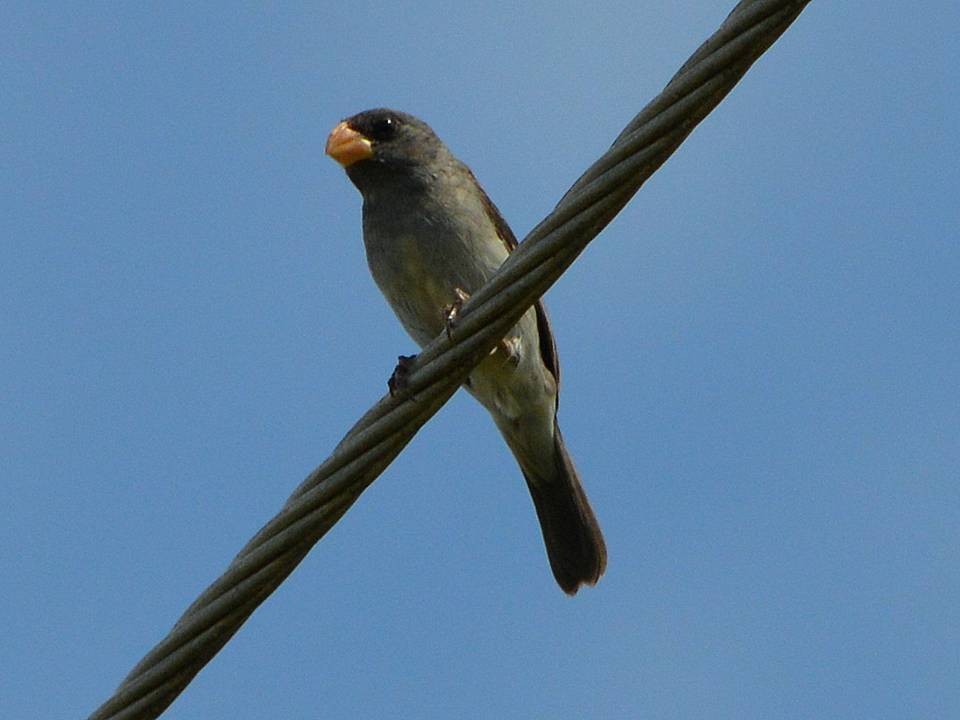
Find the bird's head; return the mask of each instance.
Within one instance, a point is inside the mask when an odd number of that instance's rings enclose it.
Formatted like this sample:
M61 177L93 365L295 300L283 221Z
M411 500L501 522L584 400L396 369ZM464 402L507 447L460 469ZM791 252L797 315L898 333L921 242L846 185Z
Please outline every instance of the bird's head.
M449 152L427 124L415 117L399 111L383 108L361 112L342 121L331 131L326 144L326 153L344 167L349 177L363 194L373 186L381 187L385 181L402 180L407 185L418 182L427 183L436 176L436 168Z

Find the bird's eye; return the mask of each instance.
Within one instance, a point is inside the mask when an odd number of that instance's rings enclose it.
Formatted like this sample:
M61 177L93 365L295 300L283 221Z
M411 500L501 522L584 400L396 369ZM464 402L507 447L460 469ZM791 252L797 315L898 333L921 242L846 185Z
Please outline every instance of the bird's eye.
M370 133L373 139L382 141L390 139L396 133L397 127L397 121L393 116L387 115L375 119L372 124Z

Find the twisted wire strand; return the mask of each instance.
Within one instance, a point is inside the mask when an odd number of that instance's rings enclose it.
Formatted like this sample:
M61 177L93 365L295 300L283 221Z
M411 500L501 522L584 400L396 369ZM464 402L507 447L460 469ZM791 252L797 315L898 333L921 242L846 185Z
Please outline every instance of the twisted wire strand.
M299 485L278 513L241 550L224 573L195 600L171 630L131 671L116 692L90 716L91 720L157 718L286 577L406 445L423 424L451 397L473 368L565 270L707 114L724 98L752 65L801 13L810 0L744 0L679 70L662 92L625 127L610 149L579 178L546 219L533 229L494 277L465 302L450 340L442 336L423 349L412 366L404 391L383 398L354 425L328 458Z

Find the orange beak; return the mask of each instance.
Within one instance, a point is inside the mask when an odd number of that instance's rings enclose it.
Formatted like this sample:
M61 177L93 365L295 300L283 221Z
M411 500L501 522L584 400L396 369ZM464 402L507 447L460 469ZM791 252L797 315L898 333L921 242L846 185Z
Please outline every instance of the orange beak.
M329 135L324 152L346 168L357 162L371 157L373 153L371 141L360 133L348 126L345 121L338 124Z

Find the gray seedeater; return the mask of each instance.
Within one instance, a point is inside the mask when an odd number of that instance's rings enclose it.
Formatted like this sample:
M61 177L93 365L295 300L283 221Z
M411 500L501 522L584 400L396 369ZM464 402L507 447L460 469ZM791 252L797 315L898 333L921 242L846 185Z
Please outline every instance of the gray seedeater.
M518 244L514 234L468 168L457 160L426 123L408 114L388 109L375 109L356 114L337 125L329 136L325 151L342 165L363 198L363 236L370 273L406 330L421 347L436 339L454 319L458 306L489 279ZM560 587L571 595L583 584L595 585L606 567L606 549L602 535L556 422L559 376L557 353L544 305L537 301L490 355L474 369L464 386L489 411L520 466L535 505L552 570Z

